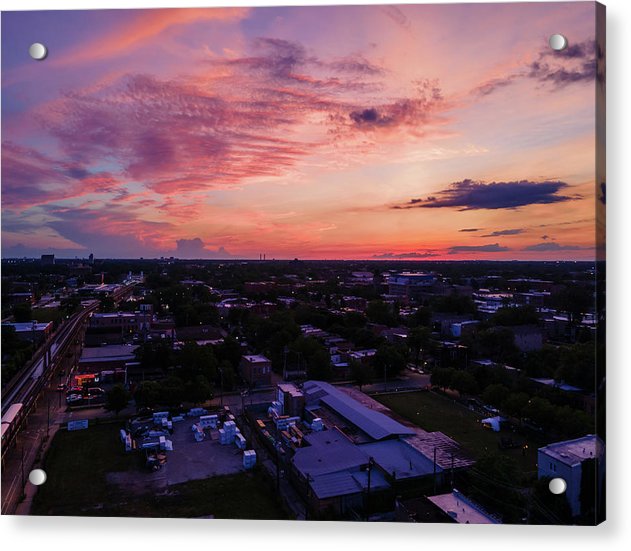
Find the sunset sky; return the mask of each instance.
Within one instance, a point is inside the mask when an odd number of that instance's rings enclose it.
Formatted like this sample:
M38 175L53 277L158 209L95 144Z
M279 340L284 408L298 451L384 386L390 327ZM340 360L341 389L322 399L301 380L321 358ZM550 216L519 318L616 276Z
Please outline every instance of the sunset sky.
M247 258L360 259L571 259L594 259L596 186L595 175L595 8L592 2L452 5L19 12L2 13L2 257L37 256L48 251L63 257L114 257ZM569 49L557 54L547 47L548 36L559 31L569 39ZM45 61L30 60L27 49L32 42L43 42L51 52Z

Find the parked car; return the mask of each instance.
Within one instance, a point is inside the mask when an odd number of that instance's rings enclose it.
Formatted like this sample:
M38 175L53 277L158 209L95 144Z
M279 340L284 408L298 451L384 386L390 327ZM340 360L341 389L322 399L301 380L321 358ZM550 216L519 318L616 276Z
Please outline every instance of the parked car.
M83 402L83 398L82 394L70 394L66 396L66 401L68 405L77 405Z

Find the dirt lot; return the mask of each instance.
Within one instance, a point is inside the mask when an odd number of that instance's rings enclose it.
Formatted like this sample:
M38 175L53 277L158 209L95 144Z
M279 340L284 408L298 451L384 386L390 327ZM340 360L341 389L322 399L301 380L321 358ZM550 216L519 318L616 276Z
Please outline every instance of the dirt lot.
M242 452L234 445L219 445L217 430L212 432L212 439L208 438L201 442L196 442L190 429L191 425L196 420L190 419L185 420L174 424L174 432L172 437L174 450L168 453L168 462L165 469L167 481L169 485L177 484L189 481L224 475L235 474L246 471L242 465Z
M272 488L263 480L258 469L247 472L242 468L242 453L233 445L220 446L217 437L196 443L190 429L193 420L187 420L174 424L173 444L175 450L167 453L168 465L153 474L143 469L144 457L141 452L126 453L119 439L120 422L95 425L86 430L73 432L61 431L57 433L45 463L48 479L39 489L34 499L31 514L42 515L183 517L249 518L254 519L287 519Z

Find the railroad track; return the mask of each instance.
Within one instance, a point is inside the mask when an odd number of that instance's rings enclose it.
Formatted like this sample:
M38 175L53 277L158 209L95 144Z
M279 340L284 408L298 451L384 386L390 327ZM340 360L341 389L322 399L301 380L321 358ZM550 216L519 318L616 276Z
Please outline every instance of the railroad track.
M23 403L23 409L28 409L29 402L37 399L39 392L48 382L56 367L58 359L62 357L67 347L72 341L76 331L92 312L96 311L99 305L99 300L93 300L80 311L74 314L53 334L46 346L40 349L31 361L7 386L2 392L2 415L4 416L8 409L15 403ZM134 283L124 286L114 294L114 300L118 302L133 288Z
M35 358L31 361L30 365L15 377L3 391L2 396L2 414L4 415L9 407L15 403L22 403L26 405L34 392L39 387L41 382L47 382L58 360L63 354L67 346L73 339L77 329L98 306L98 300L94 302L68 319L50 339L46 346L39 350Z

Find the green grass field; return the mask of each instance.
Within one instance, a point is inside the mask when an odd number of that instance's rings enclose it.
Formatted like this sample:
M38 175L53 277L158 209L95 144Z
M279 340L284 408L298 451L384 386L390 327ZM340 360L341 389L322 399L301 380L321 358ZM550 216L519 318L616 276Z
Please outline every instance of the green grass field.
M30 513L37 515L117 516L144 517L200 517L212 515L217 518L236 519L283 519L287 517L273 493L259 476L251 472L202 480L196 480L168 487L168 491L157 495L151 492L139 494L137 490L126 490L117 485L107 484L107 473L125 471L137 471L138 481L147 475L142 470L142 460L139 453L126 454L118 438L118 425L114 424L95 425L84 431L69 432L62 430L56 434L44 466L48 476L45 484L39 488Z
M463 449L476 459L487 453L498 453L505 454L515 459L523 476L527 476L536 473L537 448L544 444L505 430L497 433L483 427L480 422L483 417L447 397L431 392L414 392L408 393L375 396L376 399L409 421L429 432L440 431L452 438L461 445ZM511 438L529 446L524 454L521 449L499 450L498 443L502 436Z
M32 514L80 514L81 509L114 499L114 489L109 487L106 481L107 472L131 470L138 467L138 457L125 453L118 437L118 425L113 424L94 425L86 430L69 432L63 429L56 433L44 464L48 476L45 484L39 488L34 500L32 510Z
M270 490L255 474L249 472L188 482L170 487L170 495L137 498L119 507L110 507L108 514L112 516L186 518L192 518L212 515L216 518L233 519L279 520L289 518L282 509Z

